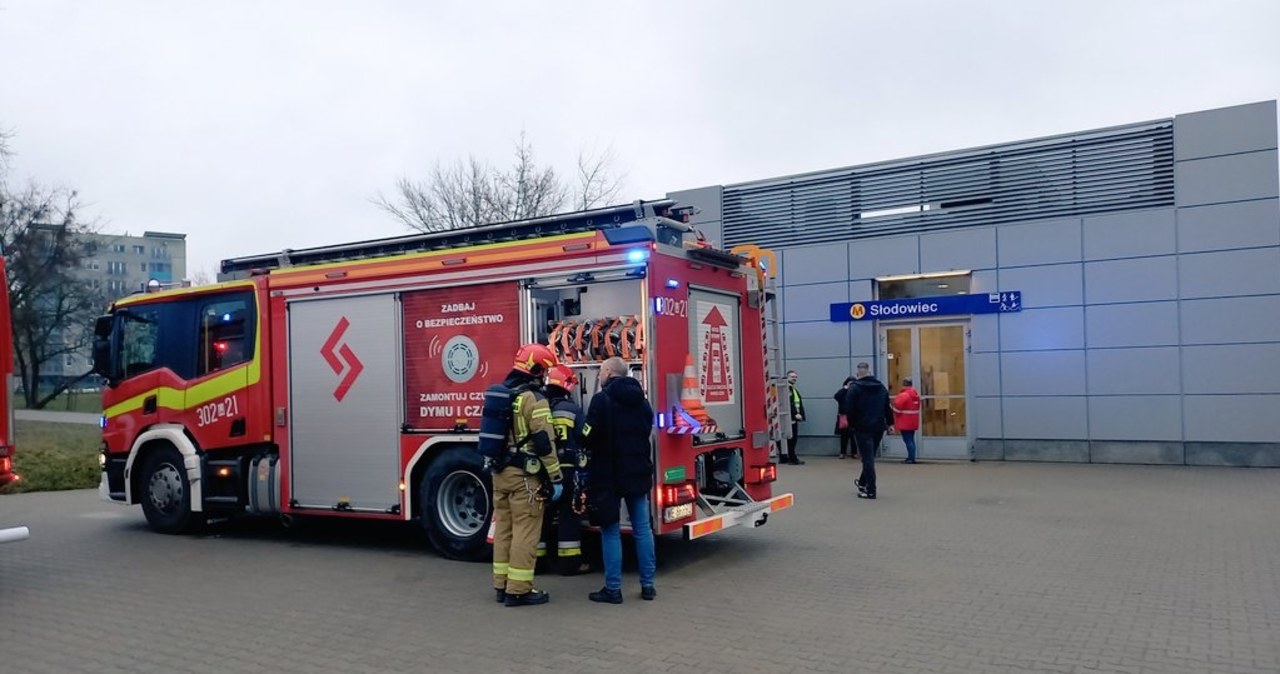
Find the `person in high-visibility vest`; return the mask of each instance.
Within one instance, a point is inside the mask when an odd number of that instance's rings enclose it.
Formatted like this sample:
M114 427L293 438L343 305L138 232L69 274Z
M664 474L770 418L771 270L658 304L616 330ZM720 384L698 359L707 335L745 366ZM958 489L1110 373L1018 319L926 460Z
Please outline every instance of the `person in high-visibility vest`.
M797 387L798 375L793 369L787 372L790 392L791 436L787 442L787 456L784 462L794 465L802 465L806 463L798 458L796 452L796 447L798 440L798 423L805 420L805 415L803 399Z

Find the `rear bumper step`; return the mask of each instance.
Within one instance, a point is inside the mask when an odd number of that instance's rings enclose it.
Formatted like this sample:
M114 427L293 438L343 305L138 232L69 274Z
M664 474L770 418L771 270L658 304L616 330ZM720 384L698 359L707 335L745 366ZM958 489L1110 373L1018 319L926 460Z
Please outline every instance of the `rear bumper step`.
M726 508L724 512L685 524L683 528L683 536L685 540L693 540L736 526L750 522L754 526L761 526L766 522L769 514L791 507L794 503L794 494L788 493L765 500Z

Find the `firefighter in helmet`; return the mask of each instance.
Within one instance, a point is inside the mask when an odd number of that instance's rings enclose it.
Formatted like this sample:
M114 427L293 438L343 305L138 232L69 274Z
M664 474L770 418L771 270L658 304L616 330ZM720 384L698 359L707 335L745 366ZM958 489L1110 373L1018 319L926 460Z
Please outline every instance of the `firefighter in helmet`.
M549 516L544 526L546 546L554 542L556 570L562 575L576 575L590 571L590 566L583 559L581 544L581 519L584 511L583 502L587 457L581 441L584 421L584 413L572 396L572 391L578 387L578 377L571 368L563 364L552 367L547 376L545 390L550 405L557 449L566 488L565 496L549 507Z
M545 500L559 501L563 494L562 475L554 444L551 411L546 399L538 390L542 378L558 361L548 346L527 343L518 350L513 368L502 384L513 391L511 426L508 436L509 451L505 460L496 463L493 478L493 508L496 524L494 539L493 580L497 600L509 607L542 604L549 601L549 594L533 588L536 551L541 534Z

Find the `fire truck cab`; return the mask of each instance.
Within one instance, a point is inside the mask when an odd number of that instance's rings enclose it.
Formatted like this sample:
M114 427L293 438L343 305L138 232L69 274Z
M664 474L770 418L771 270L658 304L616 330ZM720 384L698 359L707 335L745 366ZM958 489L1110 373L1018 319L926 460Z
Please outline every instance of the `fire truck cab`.
M741 523L759 524L794 501L791 494L774 495L777 393L767 369L765 307L770 299L768 256L753 248L739 255L708 247L671 200L662 200L482 227L223 260L220 284L131 295L116 301L95 325L94 369L109 382L104 397L101 495L114 503L141 504L150 527L165 534L188 531L211 519L241 514L419 521L435 547L450 558L484 558L491 505L489 476L475 447L484 388L505 376L520 343L541 341L579 372L581 404L589 405L601 361L614 355L626 360L655 407L653 524L656 533L679 532L692 539Z

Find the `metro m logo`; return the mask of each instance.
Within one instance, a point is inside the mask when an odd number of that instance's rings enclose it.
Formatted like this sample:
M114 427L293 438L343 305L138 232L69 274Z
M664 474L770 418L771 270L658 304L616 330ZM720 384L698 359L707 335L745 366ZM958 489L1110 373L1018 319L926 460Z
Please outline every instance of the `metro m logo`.
M335 374L342 376L338 386L333 393L336 400L341 402L364 368L360 360L356 357L349 344L343 343L338 346L350 323L344 315L339 321L322 346L320 352ZM342 375L345 368L346 374Z

